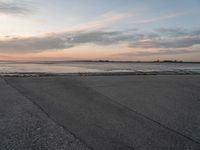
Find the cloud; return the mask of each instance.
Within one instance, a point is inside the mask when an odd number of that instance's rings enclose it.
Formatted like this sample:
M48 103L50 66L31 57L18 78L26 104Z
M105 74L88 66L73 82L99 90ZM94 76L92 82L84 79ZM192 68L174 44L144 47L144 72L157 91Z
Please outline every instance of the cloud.
M154 33L155 35L154 37L148 36L151 34L147 33L145 38L145 36L139 40L135 41L129 44L129 47L134 48L188 48L200 44L200 30L189 31L185 31L182 29L158 29L156 33Z
M70 31L85 30L95 30L104 28L112 25L115 24L115 23L125 19L128 19L133 16L133 14L126 12L118 12L110 11L112 12L108 12L98 17L94 20L83 24L78 25L74 27L70 28Z
M42 19L36 19L31 21L33 22L40 25L48 24L48 20Z
M186 35L190 33L187 33L185 29L179 28L161 28L154 30L160 34L162 34L166 36L173 37L185 36ZM197 32L196 30L195 32Z
M118 44L122 44L126 43L127 47L132 49L137 48L144 49L162 49L161 54L167 54L169 51L171 54L186 53L191 51L185 51L191 49L195 47L197 52L200 44L200 30L196 30L188 31L182 29L178 30L172 29L158 29L154 31L141 33L137 30L119 31L108 31L100 29L96 30L69 31L60 33L55 33L47 34L43 36L30 37L26 38L22 37L12 38L8 38L0 41L0 53L29 53L46 51L53 50L61 50L76 47L85 44L94 44L104 46ZM158 53L148 53L144 52L149 55L154 54ZM145 54L141 52L140 55Z
M0 3L0 14L9 15L23 15L31 13L31 10L27 2L25 1L20 0L16 1L9 1L11 0L3 1L1 0Z
M123 36L121 32L116 32L97 31L81 31L77 32L55 33L49 34L45 36L41 37L20 38L15 38L7 40L1 40L0 43L0 52L4 52L8 53L15 52L37 52L49 50L54 50L71 48L83 44L90 44L105 45L109 45L117 43L126 39L128 40L129 38L127 34Z
M192 47L192 46L200 44L200 37L184 37L186 38L174 39L168 39L152 40L146 40L142 41L134 42L129 45L129 47L136 48L185 48Z
M183 13L175 13L162 16L148 19L139 20L137 21L133 21L132 24L147 24L157 22L164 20L172 19L186 14L189 12L185 12Z
M140 56L144 57L149 56L156 56L171 55L178 55L187 54L196 53L200 53L200 50L198 49L160 49L160 50L155 52L149 51L143 51L145 50L141 51L133 52L121 53L114 56L123 56L127 57L134 56Z
M137 40L130 40L127 46L128 48L133 49L133 50L132 52L122 53L115 55L118 56L123 56L127 57L132 56L141 56L139 57L146 56L155 56L160 55L158 56L169 55L178 55L185 54L200 53L200 31L199 29L195 30L188 30L181 28L159 28L161 29L156 29L156 30L149 33L143 33L139 35L141 36L135 35L140 38L134 38ZM138 49L142 49L139 52ZM137 51L134 50L135 49L137 49Z
M23 38L25 37L17 37L13 38L9 37L4 40L0 40L0 52L8 53L15 52L17 53L22 52L27 52L25 53L34 52L38 52L50 50L55 50L66 49L81 45L82 44L87 44L108 45L118 43L121 41L127 40L129 39L131 35L128 35L123 33L119 31L103 31L102 29L111 25L119 21L127 18L131 16L132 15L128 13L116 12L110 12L105 14L104 14L99 17L95 20L75 27L71 29L61 33L55 33L47 34L43 36L33 37Z

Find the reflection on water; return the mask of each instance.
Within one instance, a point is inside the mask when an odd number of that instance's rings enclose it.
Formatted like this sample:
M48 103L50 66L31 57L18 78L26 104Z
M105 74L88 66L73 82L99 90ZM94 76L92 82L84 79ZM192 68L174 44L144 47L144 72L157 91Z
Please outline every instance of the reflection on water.
M198 63L119 63L99 62L69 62L39 63L21 63L1 62L0 65L0 72L1 74L6 73L36 73L75 73L102 72L134 72L139 71L143 72L156 71L176 71L174 72L183 71L190 71L200 73L200 64Z

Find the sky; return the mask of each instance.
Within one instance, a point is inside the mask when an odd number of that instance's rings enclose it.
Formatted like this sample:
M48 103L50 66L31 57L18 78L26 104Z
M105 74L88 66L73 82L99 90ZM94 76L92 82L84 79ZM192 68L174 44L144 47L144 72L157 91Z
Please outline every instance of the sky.
M115 0L111 1L105 0L19 0L0 0L0 60L100 60L117 60L140 61L169 60L200 61L200 0Z

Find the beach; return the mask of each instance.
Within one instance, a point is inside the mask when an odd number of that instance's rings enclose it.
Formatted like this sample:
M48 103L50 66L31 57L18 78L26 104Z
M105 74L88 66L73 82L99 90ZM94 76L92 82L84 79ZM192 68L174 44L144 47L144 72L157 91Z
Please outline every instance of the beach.
M62 150L67 149L80 150L84 149L105 150L177 150L200 150L200 144L200 75L107 75L90 75L84 76L76 75L62 76L44 76L10 77L2 76L0 79L0 114L1 118L0 123L0 146L2 150L6 149L25 150L31 149L44 150Z

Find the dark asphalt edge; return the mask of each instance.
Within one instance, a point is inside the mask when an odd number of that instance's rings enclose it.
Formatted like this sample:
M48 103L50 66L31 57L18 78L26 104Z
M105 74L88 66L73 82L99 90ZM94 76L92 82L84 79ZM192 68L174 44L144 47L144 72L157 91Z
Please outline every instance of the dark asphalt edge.
M79 137L78 137L73 133L69 130L63 125L59 123L48 114L42 107L35 102L30 99L32 98L29 98L29 97L25 95L13 85L9 83L10 82L3 77L0 77L0 78L4 80L6 84L15 90L21 95L28 100L40 110L52 121L58 126L62 127L65 131L69 132L72 136L74 136L75 139L79 140L79 142L83 143L88 149L93 150L94 150L91 146L87 144L84 140Z
M140 113L137 111L128 107L127 106L120 103L116 101L115 101L109 97L105 95L104 95L101 93L90 87L89 87L83 82L77 79L75 80L77 80L83 84L84 85L85 85L85 87L92 91L93 91L103 96L104 97L108 98L110 101L110 102L114 104L122 107L133 113L138 115L139 116L140 116L145 119L150 121L158 126L163 128L171 132L173 132L173 133L185 138L188 140L200 145L200 141L198 141L180 132L165 125L155 120L154 120L147 116L141 113Z

